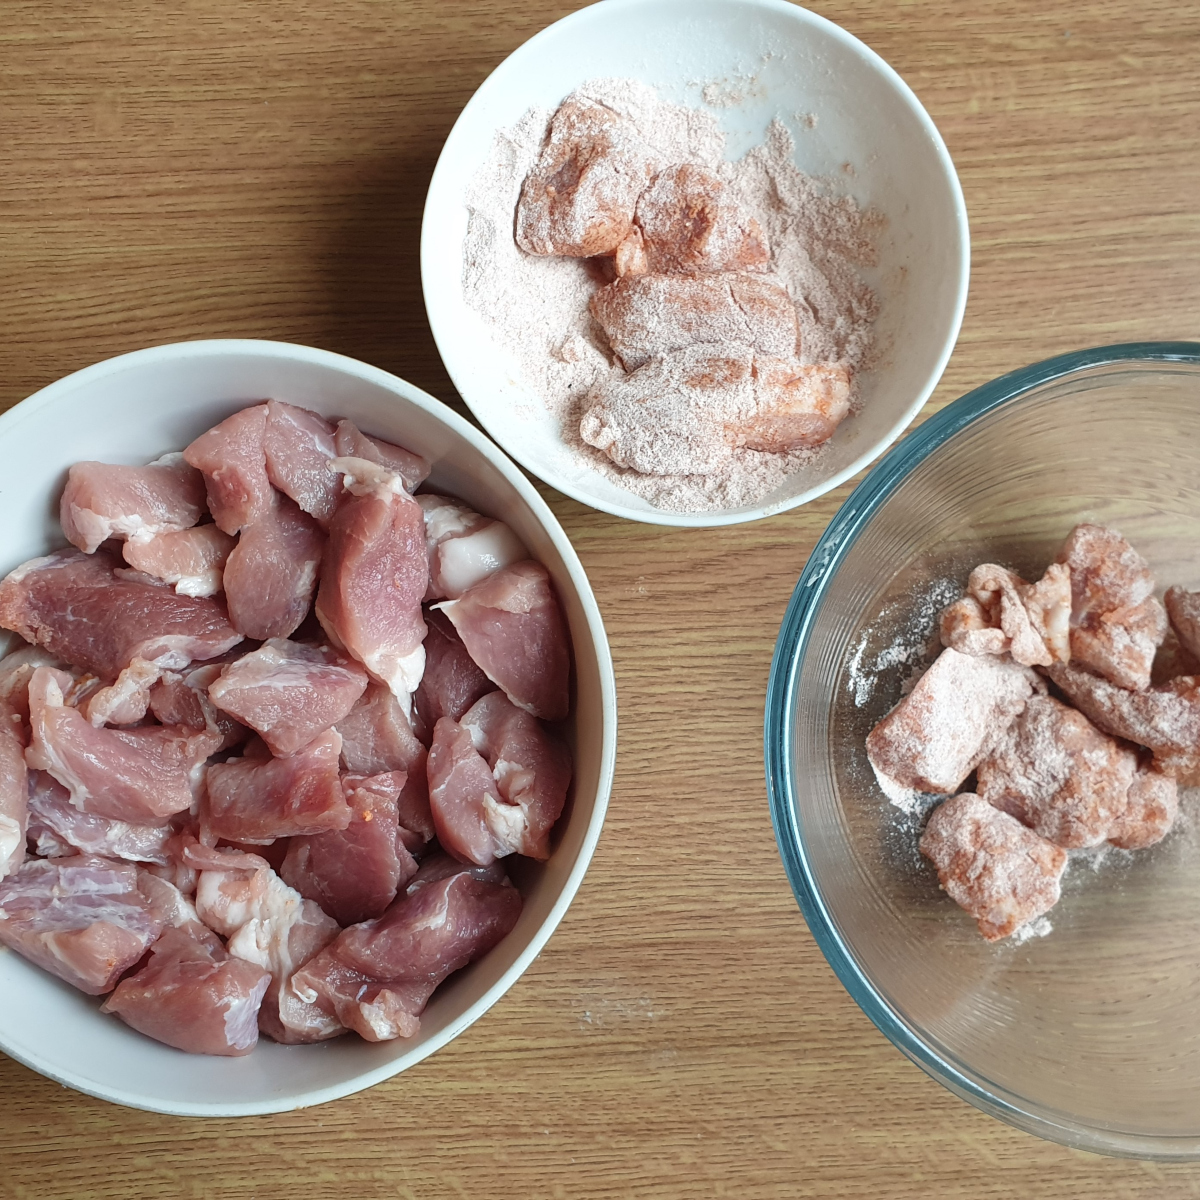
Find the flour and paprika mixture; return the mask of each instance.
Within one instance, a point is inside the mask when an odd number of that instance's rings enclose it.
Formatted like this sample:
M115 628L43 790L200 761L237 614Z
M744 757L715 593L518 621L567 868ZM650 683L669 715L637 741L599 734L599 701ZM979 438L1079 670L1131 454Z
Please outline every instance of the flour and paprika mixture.
M662 101L646 84L621 79L591 81L566 98L555 112L532 108L514 127L498 132L490 155L468 190L463 282L467 302L494 327L496 342L512 353L521 382L560 420L562 436L573 457L658 507L688 513L756 504L815 456L857 403L856 373L868 363L878 302L862 273L873 264L882 217L795 167L793 137L780 119L771 123L763 143L735 162L725 161L725 137L711 114Z

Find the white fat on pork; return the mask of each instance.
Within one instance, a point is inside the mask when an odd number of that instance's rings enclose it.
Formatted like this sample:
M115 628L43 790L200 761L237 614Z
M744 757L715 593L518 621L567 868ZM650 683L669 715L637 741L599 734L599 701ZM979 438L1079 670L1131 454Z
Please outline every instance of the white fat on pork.
M415 496L424 516L430 579L425 600L456 599L476 583L497 571L527 558L528 552L516 534L504 523L481 515L458 501L432 492Z
M237 851L208 850L197 845L185 852L185 860L200 869L195 902L197 912L208 927L228 938L226 949L231 955L262 966L272 974L272 985L264 1002L264 1029L279 1041L318 1041L345 1032L339 1020L306 1002L285 986L295 972L339 933L339 925L317 905L283 882L262 858Z

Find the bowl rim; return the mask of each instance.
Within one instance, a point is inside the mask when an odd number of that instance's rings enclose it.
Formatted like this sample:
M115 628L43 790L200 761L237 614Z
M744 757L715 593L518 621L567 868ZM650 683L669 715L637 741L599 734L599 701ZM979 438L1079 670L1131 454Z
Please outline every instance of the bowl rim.
M1028 1133L1075 1148L1113 1156L1175 1160L1200 1159L1200 1138L1135 1134L1081 1121L1061 1112L1024 1107L947 1062L889 1004L843 942L811 868L795 815L797 792L790 767L794 753L792 721L800 669L808 650L813 625L828 587L849 550L883 504L923 460L972 423L1036 387L1098 367L1151 363L1200 365L1200 342L1124 342L1061 354L1007 373L970 391L930 417L889 452L854 489L817 542L802 571L783 618L770 669L764 712L764 756L768 797L777 844L793 892L815 942L849 994L878 1029L913 1062L956 1095L984 1111Z
M487 105L500 77L538 49L540 44L566 27L600 18L600 11L619 20L622 10L644 6L647 0L599 0L543 28L505 57L478 87L457 118L442 147L429 184L422 219L420 258L423 297L431 331L446 369L465 404L499 445L523 466L561 492L590 507L633 521L675 527L708 528L745 523L787 511L822 496L859 472L892 445L917 416L943 375L961 328L968 296L971 258L969 222L961 183L942 135L912 88L884 58L843 27L789 0L710 0L734 8L763 10L783 15L803 26L818 29L860 55L893 86L923 128L951 190L960 258L954 311L941 352L919 392L882 437L828 479L786 499L743 509L693 513L653 509L647 511L597 498L569 478L532 461L506 435L506 429L477 410L460 383L461 372L456 371L447 323L438 319L439 306L427 283L439 272L435 249L427 235L429 213L444 202L442 191L450 171L448 163L467 123Z
M280 1113L320 1104L362 1091L416 1065L467 1029L516 984L553 934L573 900L594 855L605 818L615 770L617 719L615 674L607 634L591 585L570 539L538 491L503 450L447 405L396 375L344 355L296 343L257 339L201 339L167 343L117 355L73 372L41 388L0 415L0 438L63 394L107 376L144 364L243 355L322 367L377 385L435 416L486 458L511 484L549 536L563 562L583 608L597 661L602 721L598 785L594 805L576 859L547 916L505 973L467 1009L417 1048L341 1083L261 1101L193 1104L149 1102L146 1097L121 1087L101 1088L39 1060L36 1054L18 1053L1 1043L1 1051L47 1078L88 1095L132 1108L178 1116L234 1117Z

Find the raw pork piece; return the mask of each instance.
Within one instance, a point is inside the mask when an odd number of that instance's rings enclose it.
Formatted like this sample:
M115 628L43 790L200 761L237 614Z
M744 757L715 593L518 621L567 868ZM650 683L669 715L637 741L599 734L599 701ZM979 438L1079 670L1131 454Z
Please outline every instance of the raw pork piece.
M22 719L19 713L0 702L0 879L16 871L25 858L29 782L24 753L24 732Z
M1166 635L1168 624L1164 607L1153 595L1154 579L1147 563L1116 530L1082 523L1070 533L1057 559L1070 569L1072 584L1072 627L1070 644L1072 659L1121 687L1138 690L1148 688L1154 655Z
M181 930L194 940L213 949L224 949L223 944L219 937L201 921L193 903L176 885L160 874L161 866L157 864L138 866L138 886L148 904L151 915L162 924L163 928L171 927ZM189 834L180 834L180 843L193 840ZM194 893L195 877L191 889Z
M347 926L381 915L395 898L397 891L417 872L417 863L401 841L396 802L406 777L403 771L369 777L345 776L341 782L353 816L346 830L290 839L287 854L279 871L283 880L309 899L316 902L341 925Z
M219 593L223 586L222 576L227 559L235 544L234 539L214 524L203 524L182 531L160 533L146 540L128 539L123 548L124 559L134 569L173 585L178 594L196 597L210 597Z
M25 756L29 766L48 772L71 793L71 803L84 812L135 823L157 823L190 807L207 759L219 743L219 734L183 726L147 726L128 729L95 728L82 714L64 703L63 690L70 685L70 677L50 668L38 668L29 685L32 740Z
M542 861L549 857L549 835L563 810L572 774L571 756L566 746L550 734L535 717L511 704L501 692L493 692L480 699L461 719L462 727L470 733L475 749L484 756L496 782L502 804L496 805L485 799L485 821L495 841L497 857L516 852Z
M335 730L328 730L288 758L253 758L247 746L246 756L213 765L207 770L205 796L201 804L202 828L213 838L252 843L268 843L279 837L347 828L351 812L343 796L337 769L342 740Z
M1131 741L1152 750L1157 767L1173 775L1182 786L1200 786L1200 677L1182 676L1144 691L1126 690L1072 663L1068 665L1056 664L1045 670L1048 675L1073 704L1102 732Z
M80 811L71 802L70 793L47 772L33 771L28 783L28 837L39 855L52 858L84 853L124 860L155 863L165 866L169 864L168 842L176 832L171 823L150 824L132 823Z
M193 441L182 453L186 461L203 473L209 509L217 526L232 536L265 513L271 503L273 493L267 474L264 443L266 428L267 405L263 403L239 411Z
M546 568L533 560L527 560L490 575L458 598L436 606L448 615L473 660L513 703L546 720L565 720L569 711L570 643L566 625Z
M163 673L158 665L135 657L128 666L121 671L115 682L92 693L86 702L78 705L93 726L135 724L144 718L149 708L151 691Z
M642 141L632 121L603 104L573 93L556 110L537 162L524 181L516 213L516 242L529 254L589 257L614 253L631 231L637 200L658 166L654 152Z
M1173 586L1166 591L1164 599L1170 622L1176 633L1180 643L1195 657L1200 658L1200 592L1192 592L1178 586Z
M196 895L197 912L210 927L228 938L228 953L268 969L272 977L259 1014L259 1027L277 1042L296 1043L323 1041L346 1031L334 1015L297 997L288 985L295 971L331 941L339 932L338 924L315 904L284 883L261 857L235 850L211 850L191 841L183 853L186 861L200 872Z
M804 365L792 359L767 357L741 346L725 350L699 343L661 355L633 372L605 377L585 396L579 436L619 465L645 474L705 474L728 462L731 448L778 452L813 447L827 440L850 410L850 375L843 364Z
M414 696L414 709L420 731L431 736L433 728L443 715L458 720L481 697L496 688L471 658L449 619L442 612L432 611L427 616L426 667L421 683Z
M1065 564L1052 564L1038 583L1031 585L1006 568L988 563L975 568L969 577L967 595L950 606L941 614L941 643L968 654L1010 654L1019 663L1029 666L1070 661L1070 618L1072 606L1070 574Z
M60 504L60 521L70 543L91 554L109 537L143 541L162 533L187 529L199 522L205 508L204 482L199 473L185 462L181 454L170 454L145 467L125 466L86 461L71 466Z
M1006 658L967 655L946 647L919 680L912 690L867 736L867 755L876 772L900 787L927 792L953 793L1024 707L1033 690L1034 672Z
M413 1036L419 1028L419 1016L435 988L450 974L490 951L515 925L521 910L521 896L506 880L498 884L463 867L439 879L415 879L381 917L347 929L292 977L291 989L299 999L320 1006L371 1042Z
M343 420L338 423L335 435L335 443L338 457L364 459L378 464L399 475L410 493L429 476L430 464L426 459L402 447L365 435L351 421Z
M335 726L343 739L341 756L345 770L354 775L372 776L394 771L404 771L408 777L398 800L398 815L401 826L428 840L434 836L426 778L426 747L417 739L403 705L386 687L372 682L352 711Z
M369 678L360 666L327 647L306 645L281 639L270 639L259 649L226 666L209 689L208 696L215 705L258 732L274 755L285 756L297 752L348 714L365 690Z
M217 600L180 596L167 587L137 581L114 574L121 562L101 551L89 556L75 550L64 550L20 565L0 583L0 625L80 669L112 682L136 657L176 671L194 661L219 657L243 639L230 624L224 608Z
M934 862L942 888L977 921L981 933L989 941L1000 940L1050 910L1060 897L1060 880L1067 863L1066 852L1023 826L1018 820L969 792L943 802L932 814L919 843L921 853Z
M311 515L324 527L332 516L342 490L341 476L331 468L330 461L338 457L333 426L316 413L275 400L269 400L267 406L264 445L268 478L275 487L288 496L305 512Z
M505 523L487 518L456 501L436 494L422 494L415 497L423 512L430 574L425 600L457 598L471 586L498 570L528 558L528 552L521 541Z
M187 1052L226 1056L249 1054L257 1044L259 1010L272 977L267 970L243 959L229 956L222 947L202 944L181 930L169 926L151 948L150 962L137 973L121 981L100 1009L116 1015L130 1027L154 1039Z
M66 665L59 659L39 647L22 644L0 660L0 704L17 713L25 724L29 718L28 685L34 671L41 666L66 669Z
M428 584L428 567L422 510L405 490L400 476L364 459L336 459L334 465L345 474L345 485L350 495L344 496L329 528L329 542L316 604L316 613L331 642L363 663L372 677L386 684L407 706L424 670L423 640L426 632L420 605Z
M795 305L785 290L767 279L747 274L682 275L655 272L623 277L594 293L588 306L625 370L633 371L657 357L698 344L718 347L738 344L764 355L790 359L798 353L799 329Z
M269 504L243 528L237 544L228 559L224 572L224 587L231 622L244 636L258 640L289 637L306 618L315 591L326 541L317 523L286 497L274 494Z
M1011 815L1049 841L1067 849L1100 845L1126 811L1129 791L1137 768L1137 756L1132 747L1100 733L1082 714L1048 696L1034 695L986 758L978 766L978 795L989 803Z
M214 705L208 697L208 689L220 675L224 667L224 662L210 663L181 672L166 672L150 691L150 709L156 719L163 725L185 725L217 731L222 736L216 752L229 749L242 743L250 736L250 730Z
M1126 809L1109 831L1109 841L1120 848L1132 850L1145 848L1163 839L1173 826L1178 813L1178 792L1175 778L1151 767L1139 769L1129 789Z
M110 990L122 973L137 962L161 933L161 923L152 914L147 900L139 890L136 867L99 857L81 855L53 860L29 859L17 873L0 882L0 940L24 957L86 993L98 996Z
M487 865L497 858L500 851L488 820L488 814L501 808L502 802L492 769L475 747L470 731L447 716L437 721L428 759L429 795L434 824L439 842L446 851L464 862Z

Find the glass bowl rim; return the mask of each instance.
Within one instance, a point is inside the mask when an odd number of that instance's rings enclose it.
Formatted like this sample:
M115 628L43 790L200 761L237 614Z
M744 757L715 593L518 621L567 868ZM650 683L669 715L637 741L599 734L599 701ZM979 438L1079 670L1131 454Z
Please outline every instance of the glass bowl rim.
M1169 1160L1200 1159L1200 1137L1136 1134L1091 1124L1028 1102L1024 1107L988 1088L941 1057L916 1030L908 1025L877 989L842 940L815 879L795 817L797 795L790 767L794 751L792 720L800 668L806 656L815 618L846 554L880 508L920 463L975 421L1036 388L1094 368L1176 363L1200 366L1200 342L1173 341L1121 343L1064 353L1010 372L969 391L927 419L888 452L867 474L838 510L807 559L781 623L769 674L764 713L764 753L768 799L777 844L791 888L815 942L847 991L872 1022L906 1056L961 1099L1022 1130L1065 1145L1108 1155Z

